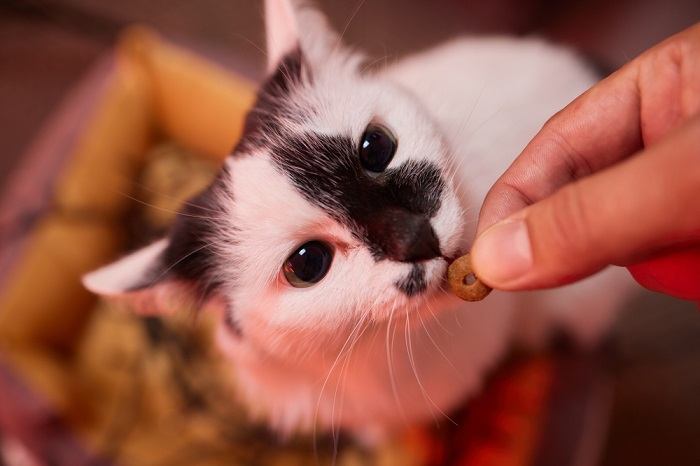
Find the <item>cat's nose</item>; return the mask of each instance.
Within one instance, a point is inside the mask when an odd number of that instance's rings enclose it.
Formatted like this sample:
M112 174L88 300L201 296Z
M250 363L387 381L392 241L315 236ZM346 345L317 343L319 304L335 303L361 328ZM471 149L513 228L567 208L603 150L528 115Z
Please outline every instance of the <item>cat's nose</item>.
M389 208L376 213L368 224L369 238L389 259L402 262L414 262L426 260L441 256L439 241L426 215L416 214L400 208Z

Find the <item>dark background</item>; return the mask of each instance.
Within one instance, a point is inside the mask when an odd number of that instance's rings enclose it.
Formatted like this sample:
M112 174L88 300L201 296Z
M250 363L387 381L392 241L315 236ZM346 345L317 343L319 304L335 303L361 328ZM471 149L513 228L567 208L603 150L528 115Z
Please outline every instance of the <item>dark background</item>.
M27 148L43 122L74 83L101 54L109 50L123 26L136 22L149 24L171 38L210 53L254 78L259 80L263 67L262 3L256 0L46 0L0 0L0 180L0 188L5 177ZM445 0L441 1L375 0L318 0L338 30L346 29L347 42L363 47L376 56L398 56L461 33L536 33L577 47L603 69L613 70L659 40L700 20L700 0L622 0L613 2L601 0ZM603 463L607 466L700 465L700 404L696 398L700 396L700 317L693 306L649 293L641 293L616 329L618 353L614 366L616 385L610 432Z
M152 25L170 37L215 52L224 60L228 58L238 64L243 63L248 73L258 78L263 64L262 2L254 0L0 0L0 134L2 145L0 160L0 180L23 152L42 122L56 106L66 91L86 70L99 54L109 49L123 25L137 22ZM349 43L361 46L378 56L393 56L421 48L461 33L538 33L575 45L604 68L615 68L663 38L700 20L700 2L696 0L562 0L317 0L339 31L347 27L345 35Z

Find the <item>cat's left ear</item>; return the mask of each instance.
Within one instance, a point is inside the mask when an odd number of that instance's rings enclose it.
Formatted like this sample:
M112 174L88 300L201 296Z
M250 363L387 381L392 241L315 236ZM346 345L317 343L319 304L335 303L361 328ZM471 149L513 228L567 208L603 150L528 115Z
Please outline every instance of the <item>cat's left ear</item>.
M322 64L324 60L341 46L338 34L333 31L324 15L305 0L265 0L266 41L267 45L267 64L268 72L274 71L286 55L297 49L301 50L306 60L312 64Z
M168 253L171 243L167 237L134 252L112 263L85 275L82 280L85 287L95 293L113 300L125 302L135 311L142 314L163 314L181 309L184 303L194 303L196 284L172 273L172 264L168 264Z

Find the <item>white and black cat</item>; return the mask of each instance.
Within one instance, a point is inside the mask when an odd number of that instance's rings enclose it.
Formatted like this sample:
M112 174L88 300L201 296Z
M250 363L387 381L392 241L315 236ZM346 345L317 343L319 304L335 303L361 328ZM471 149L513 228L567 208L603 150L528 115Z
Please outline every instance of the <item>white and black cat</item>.
M168 237L86 276L85 285L99 294L126 298L147 312L168 312L187 294L203 295L206 306L222 313L218 343L230 361L239 395L252 412L280 431L342 428L371 439L410 423L442 415L475 393L489 371L515 341L542 345L553 328L563 328L583 344L592 344L607 330L624 295L625 273L609 270L581 283L548 292L518 293L495 292L481 303L464 303L443 291L447 262L470 249L479 208L487 190L547 118L595 82L597 76L571 51L537 40L500 37L458 39L382 68L366 67L365 57L343 45L318 10L300 1L268 0L266 6L269 76L248 116L243 137L210 187L183 208Z

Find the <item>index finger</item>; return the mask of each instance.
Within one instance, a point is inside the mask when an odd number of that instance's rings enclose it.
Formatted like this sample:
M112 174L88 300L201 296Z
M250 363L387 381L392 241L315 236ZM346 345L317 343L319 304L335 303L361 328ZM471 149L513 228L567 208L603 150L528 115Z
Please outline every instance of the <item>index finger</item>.
M497 181L488 193L482 206L477 233L481 232L498 221L527 206L547 197L564 185L604 168L637 151L642 146L639 119L639 100L636 84L636 65L630 64L594 86L576 99L547 122L508 169Z
M700 104L694 99L689 99L684 86L690 87L694 81L693 77L700 74L700 65L693 58L700 47L700 23L650 49L584 93L549 120L487 194L481 210L477 234L498 221L531 204L547 197L566 184L607 167L640 150L644 144L650 144L695 111Z

